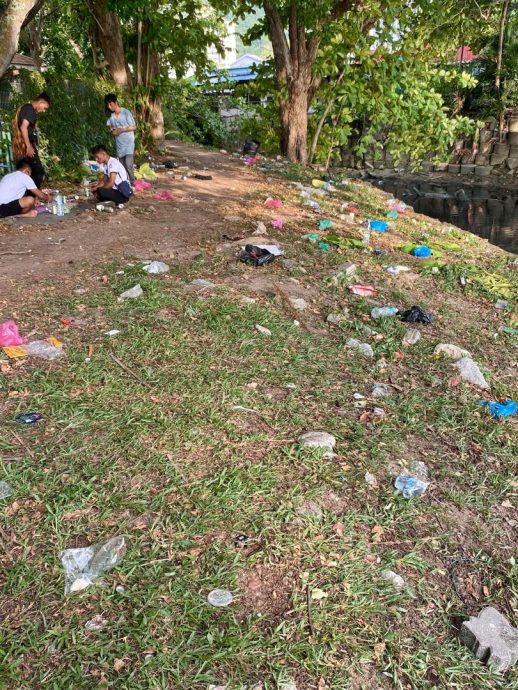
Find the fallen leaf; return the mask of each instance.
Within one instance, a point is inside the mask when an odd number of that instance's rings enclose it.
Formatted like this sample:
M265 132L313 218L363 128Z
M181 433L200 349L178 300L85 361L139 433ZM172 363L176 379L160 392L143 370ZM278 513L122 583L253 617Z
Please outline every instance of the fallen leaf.
M318 686L318 690L326 690L327 686L325 681L322 677L319 681Z
M381 540L384 533L384 529L382 526L379 525L375 526L371 529L372 538L372 542L375 543L379 543Z
M20 504L16 501L15 501L7 507L5 512L7 516L12 516L16 514L20 508Z
M114 664L113 666L115 671L118 672L124 667L125 663L123 659L115 659Z
M450 388L458 387L461 383L461 378L458 376L454 376L449 379L448 383Z
M376 661L379 661L383 655L386 648L386 644L383 642L379 642L374 645L374 657Z
M505 500L499 505L504 508L513 508L513 505L511 501L509 500Z
M337 537L342 537L344 533L344 523L340 522L338 522L332 528Z

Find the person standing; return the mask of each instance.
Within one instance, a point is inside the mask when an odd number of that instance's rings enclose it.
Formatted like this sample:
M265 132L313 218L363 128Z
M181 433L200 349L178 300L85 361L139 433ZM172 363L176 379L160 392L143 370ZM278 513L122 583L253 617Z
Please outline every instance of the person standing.
M127 171L129 182L133 186L135 180L134 173L134 157L136 124L131 112L125 108L121 107L115 94L109 94L105 96L105 104L107 109L111 114L107 121L111 134L115 137L117 157Z
M50 98L47 93L42 92L30 103L23 104L17 111L13 125L14 133L13 146L14 154L17 161L27 158L30 162L32 173L32 178L37 187L40 188L46 175L44 167L39 156L38 147L38 137L37 120L38 114L46 111L50 106Z
M133 194L128 180L128 176L125 168L120 161L115 158L110 156L106 149L103 145L98 145L93 150L93 154L97 162L102 168L104 175L103 180L92 185L91 189L95 194L99 201L111 201L117 204L125 204Z

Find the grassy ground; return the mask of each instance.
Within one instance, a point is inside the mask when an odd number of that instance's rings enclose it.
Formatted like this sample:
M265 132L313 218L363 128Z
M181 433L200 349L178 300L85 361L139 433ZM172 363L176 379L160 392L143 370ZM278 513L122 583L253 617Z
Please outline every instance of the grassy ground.
M350 248L324 253L300 237L316 227L317 216L300 207L296 191L277 180L271 186L284 200L287 228L277 237L296 266L286 270L281 260L263 269L248 268L208 246L193 262L173 266L165 277L148 277L137 267L111 265L92 270L81 295L54 285L17 315L23 330L62 336L68 358L52 365L29 362L1 366L1 477L16 489L2 504L0 686L7 688L140 688L205 690L210 687L278 689L291 679L299 690L518 688L516 670L500 678L479 662L457 639L461 621L492 604L516 624L518 605L516 550L516 419L497 424L477 406L481 394L458 380L450 363L432 356L437 342L452 342L469 349L487 374L496 400L516 396L516 337L497 331L513 317L492 307L499 291L516 300L517 273L507 268L509 258L471 237L409 214L398 218L390 235L375 237L371 243L392 253L388 258ZM66 597L59 555L61 549L102 542L115 535L127 536L128 552L120 564L86 592ZM384 195L367 187L350 184L322 204L343 238L360 236L360 230L340 220L340 203L346 199L359 203L364 218L386 213ZM424 338L410 349L400 345L407 327L395 318L373 323L368 314L374 304L420 305L437 315L433 325L419 327ZM391 469L412 458L426 463L433 483L423 498L407 501L394 491ZM416 241L425 231L432 240L459 244L445 253L438 275L395 249L405 241ZM380 294L372 301L352 296L345 285L334 286L325 279L346 260L359 266L357 282L376 284ZM337 436L336 457L301 450L295 441L303 431L323 429ZM241 212L245 228L269 215L252 189ZM294 314L282 295L293 288L307 293L310 306L293 325ZM217 586L233 591L234 603L226 609L211 608L205 597ZM377 356L371 361L343 346L349 336L371 343ZM354 392L366 396L366 411L382 406L386 416L376 424L355 405ZM14 421L16 413L39 410L46 419L25 429ZM415 268L411 275L394 278L382 271L383 263L404 263ZM144 290L143 298L118 304L116 296L139 281ZM400 593L379 576L384 569L398 571L407 583ZM368 394L374 382L393 384L391 397L373 401ZM339 326L325 326L326 314L348 308L348 319ZM216 289L196 292L189 284L198 276L215 281ZM107 620L103 630L87 631L84 624L97 615ZM497 288L475 281L487 273L499 275ZM63 330L59 320L73 315L83 325ZM249 536L244 550L235 546L236 535ZM255 331L256 323L271 329L271 337ZM457 284L459 274L472 279L464 289ZM365 472L375 475L378 487L367 485ZM112 327L122 331L114 338L102 334ZM242 295L253 295L256 303L243 304ZM133 377L111 355L130 367Z

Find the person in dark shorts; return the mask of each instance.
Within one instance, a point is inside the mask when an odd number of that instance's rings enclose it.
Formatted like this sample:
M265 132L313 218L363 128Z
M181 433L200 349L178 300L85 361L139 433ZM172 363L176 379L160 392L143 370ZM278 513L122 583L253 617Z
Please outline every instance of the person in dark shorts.
M93 150L93 154L97 162L101 167L104 173L104 177L102 181L94 184L91 188L99 201L112 201L118 204L123 204L127 202L133 193L130 186L126 169L120 161L109 155L106 149L103 145L98 145Z
M51 195L46 194L39 190L31 176L31 163L27 160L22 160L17 163L17 170L4 176L0 180L0 218L3 218L16 215L21 215L25 217L34 217L38 215L35 209L36 199L48 204L52 199Z
M50 98L47 93L43 92L35 99L31 103L27 103L19 108L15 117L15 128L13 146L16 159L19 160L27 158L31 161L32 177L37 187L41 187L46 174L38 153L38 139L37 118L38 114L46 111L50 105Z

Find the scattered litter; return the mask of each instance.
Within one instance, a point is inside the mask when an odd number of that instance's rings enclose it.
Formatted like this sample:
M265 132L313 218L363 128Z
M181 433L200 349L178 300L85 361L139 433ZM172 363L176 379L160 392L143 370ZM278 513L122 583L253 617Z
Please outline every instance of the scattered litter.
M322 241L320 243L319 241L318 247L321 251L325 252L329 252L331 249L331 247L329 243Z
M270 336L272 335L272 332L267 328L261 325L256 324L255 326L255 330L260 333L265 335Z
M390 386L386 384L377 383L371 388L370 396L374 398L387 397L392 394L392 390Z
M372 286L368 285L357 284L349 286L349 290L356 295L368 297L373 297L377 295L376 289Z
M283 229L284 222L282 218L278 217L271 221L271 224L274 229L279 229L279 230Z
M399 215L398 211L392 209L388 211L386 215L388 219L392 219L394 220L398 218L399 216Z
M391 570L385 570L381 572L381 578L386 581L393 585L394 589L401 591L405 586L405 582L403 578L398 574Z
M109 622L100 615L97 615L85 623L85 629L89 631L98 631L104 628Z
M367 343L363 343L358 340L353 338L349 338L346 342L346 346L357 350L363 354L367 357L372 358L374 357L374 352L371 346Z
M109 206L104 204L97 204L96 207L95 207L97 211L102 212L112 213L115 211L114 210L113 206Z
M348 315L339 313L331 313L327 315L326 321L329 323L333 325L338 325L343 322L348 320Z
M65 353L61 345L57 345L54 343L60 342L50 338L46 340L33 341L24 346L27 355L50 361L54 361L64 357Z
M387 203L390 209L395 211L399 213L404 213L407 209L408 208L406 204L397 199L390 199Z
M319 221L319 230L322 231L333 228L333 222L330 220L325 220L325 219Z
M370 472L366 472L364 478L367 484L372 488L377 488L379 487L379 483L375 475L371 474Z
M497 672L502 673L506 671L518 662L518 629L512 626L505 617L492 607L484 607L478 616L472 616L462 624L460 632L460 639L466 646L472 650L477 658L491 666Z
M14 493L14 489L6 482L4 481L0 481L0 499L3 499L7 498Z
M176 197L167 190L159 190L153 195L153 199L163 201L171 201L176 200Z
M143 179L136 179L134 185L134 189L138 192L144 191L151 188L152 186L151 184Z
M143 290L140 284L138 284L133 287L125 291L119 295L118 300L120 302L127 299L133 299L141 297L143 294Z
M412 323L431 324L434 320L434 315L425 312L418 306L414 305L409 309L403 312L400 317L402 321L408 323Z
M149 274L157 274L166 273L170 271L169 267L166 263L159 261L151 261L150 263L143 266L142 270Z
M371 318L375 320L382 318L386 318L388 317L395 316L399 311L396 307L392 306L388 306L384 307L376 307L371 310Z
M241 249L238 255L239 260L243 262L257 267L266 265L274 261L278 254L273 253L270 249L266 248L268 245L261 246L257 245L248 244Z
M411 271L412 270L408 267L401 265L396 265L392 266L383 266L383 270L388 273L392 275L399 275L400 273L407 272Z
M320 204L315 200L311 199L307 199L304 203L303 205L311 208L315 210L320 210Z
M505 300L499 299L495 304L495 308L500 309L505 309L509 306L509 302Z
M263 235L267 234L267 229L265 223L261 221L258 221L256 229L255 234L259 235Z
M124 586L120 585L119 585L115 587L115 591L120 594L124 594L125 593L125 589Z
M241 296L240 301L242 304L249 305L256 304L257 302L258 301L254 298L246 296Z
M260 414L258 411L251 408L248 408L241 405L233 405L231 410L238 411L252 413L256 414Z
M302 236L302 239L306 239L313 243L315 243L319 240L319 236L317 233L313 232L312 233L308 233Z
M390 227L389 223L385 221L381 220L368 220L367 223L367 228L372 231L377 232L384 233L388 231Z
M302 298L290 298L289 301L291 305L295 310L299 311L303 311L309 307L309 304Z
M493 418L498 419L506 418L515 414L518 412L518 404L511 400L509 400L505 403L491 402L492 401L481 400L480 403L483 406L488 408L490 413Z
M24 345L23 344L27 343L27 339L20 336L17 324L11 319L0 324L0 347Z
M147 163L142 164L138 170L135 174L137 181L143 178L144 180L151 181L156 181L157 177L156 173L152 169L149 162L145 162Z
M267 208L274 209L280 209L283 205L282 201L279 199L269 197L264 203L264 204Z
M233 596L231 592L227 590L223 589L214 589L208 594L207 599L210 604L215 607L226 607L231 604L233 600Z
M294 681L290 679L286 679L288 680L281 681L278 686L278 690L298 690L295 681Z
M429 247L425 245L422 245L415 247L411 252L412 255L418 258L426 258L430 257L433 253L432 249Z
M65 594L81 591L89 587L101 576L110 570L121 561L126 551L126 545L124 537L115 537L102 544L98 544L83 548L73 548L62 551L59 556L65 571Z
M433 353L435 357L439 357L442 355L456 361L464 357L471 357L470 352L459 347L455 345L446 343L439 343L435 348Z
M292 270L296 268L297 268L297 263L295 260L291 259L284 259L282 262L283 267L287 269L288 270Z
M33 424L42 419L43 419L43 415L36 412L30 412L26 413L20 414L14 418L19 422L25 425Z
M421 332L417 329L409 328L406 332L403 338L402 344L408 347L416 344L421 338Z
M307 432L303 434L298 438L298 442L302 448L312 448L323 449L326 451L324 457L333 457L333 450L336 444L336 440L334 436L326 432L316 431L311 432Z
M205 181L209 181L213 179L212 175L197 173L196 173L192 175L192 178L199 180Z
M235 536L233 542L236 549L241 549L245 548L248 544L249 540L248 536L244 534L240 534Z
M489 389L489 386L484 377L477 363L469 357L464 356L453 365L459 372L462 379L471 384L484 389Z
M503 326L499 329L503 332L507 334L518 335L518 328L515 328L507 326Z
M425 493L429 485L428 476L428 471L425 463L420 461L411 463L411 467L400 472L395 479L395 488L403 494L404 498L408 499L421 496Z
M210 289L215 287L214 283L210 281L205 279L198 278L191 281L191 285L198 288L205 289Z
M120 334L121 331L116 329L112 329L104 333L104 335L111 337Z

